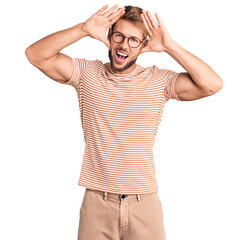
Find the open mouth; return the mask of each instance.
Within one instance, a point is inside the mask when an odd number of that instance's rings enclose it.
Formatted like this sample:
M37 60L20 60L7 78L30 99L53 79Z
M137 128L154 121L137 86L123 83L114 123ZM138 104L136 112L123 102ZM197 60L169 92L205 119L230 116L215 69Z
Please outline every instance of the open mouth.
M128 57L128 55L118 51L116 51L116 59L118 63L123 63Z

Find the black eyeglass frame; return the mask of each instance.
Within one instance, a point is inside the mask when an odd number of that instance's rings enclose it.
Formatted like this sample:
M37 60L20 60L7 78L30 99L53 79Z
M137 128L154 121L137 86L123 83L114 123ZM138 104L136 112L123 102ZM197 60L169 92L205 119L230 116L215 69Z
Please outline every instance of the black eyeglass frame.
M120 32L116 31L117 32L113 32L112 31L111 36L114 42L118 43L122 43L125 39L126 38L128 38L128 43L130 47L135 48L139 47L147 38L144 38L143 41L139 40L138 38L133 36L129 37L125 36ZM138 40L140 42L138 46L136 47L132 47L129 42L130 37L131 38L134 38ZM113 35L114 33L118 33L122 35L122 41L121 42L117 42L113 39Z

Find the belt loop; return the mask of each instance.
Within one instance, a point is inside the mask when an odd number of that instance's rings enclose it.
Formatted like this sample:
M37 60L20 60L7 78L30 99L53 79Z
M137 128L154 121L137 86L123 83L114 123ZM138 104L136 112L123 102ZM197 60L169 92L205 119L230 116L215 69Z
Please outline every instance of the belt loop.
M139 202L141 199L140 198L140 194L137 194L137 198Z
M104 192L104 200L107 200L107 192Z

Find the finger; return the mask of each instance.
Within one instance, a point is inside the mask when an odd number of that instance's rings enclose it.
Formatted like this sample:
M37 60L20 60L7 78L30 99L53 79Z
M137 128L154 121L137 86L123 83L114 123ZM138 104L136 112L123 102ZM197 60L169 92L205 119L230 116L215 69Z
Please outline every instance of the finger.
M118 11L117 11L113 13L109 16L109 21L113 21L111 20L118 18L125 13L125 7L120 8Z
M124 11L118 15L110 21L111 26L113 24L124 15L125 11Z
M150 29L145 18L144 14L142 12L141 16L145 27L148 33L148 35L151 35Z
M147 15L151 23L154 28L158 27L158 25L156 21L153 17L151 13L148 11L147 10Z
M95 15L100 15L108 8L108 4L105 5L94 14Z
M159 26L165 27L165 26L161 18L158 14L159 13L155 13L156 18L158 22Z
M148 17L146 12L145 11L143 15L145 18L145 20L149 29L150 32L153 28L153 27Z
M113 6L103 14L103 16L108 17L109 17L109 16L118 6L118 4L116 4Z

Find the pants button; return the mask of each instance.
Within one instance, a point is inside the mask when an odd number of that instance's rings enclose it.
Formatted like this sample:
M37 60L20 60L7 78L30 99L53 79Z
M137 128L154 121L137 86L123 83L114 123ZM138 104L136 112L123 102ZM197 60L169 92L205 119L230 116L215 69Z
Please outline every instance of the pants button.
M123 199L127 197L129 195L121 195L120 198Z

